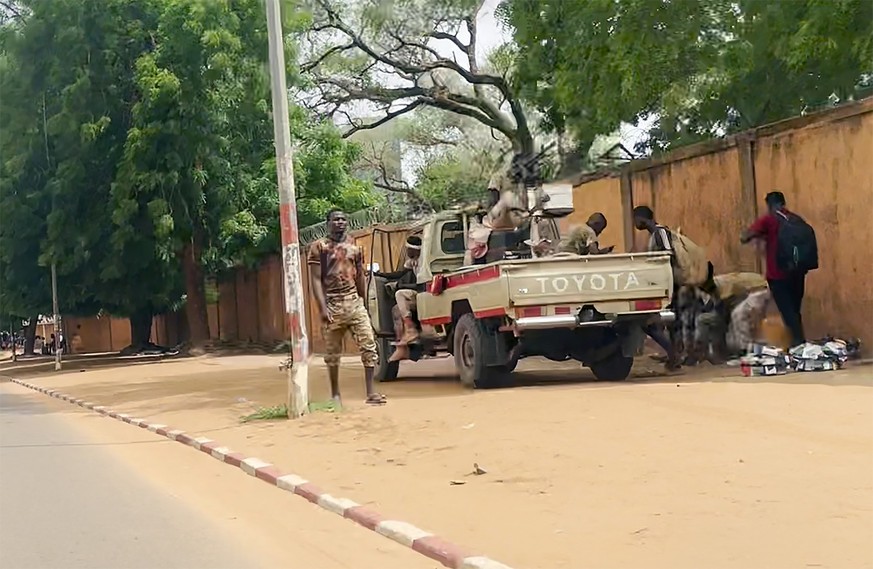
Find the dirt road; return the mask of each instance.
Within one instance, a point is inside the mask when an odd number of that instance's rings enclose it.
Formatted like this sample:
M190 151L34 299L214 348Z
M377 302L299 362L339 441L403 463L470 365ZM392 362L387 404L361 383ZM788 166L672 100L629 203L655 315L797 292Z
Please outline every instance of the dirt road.
M620 384L592 382L578 366L522 362L518 388L470 393L454 383L450 360L437 360L415 367L416 378L381 386L391 399L385 408L363 407L359 367L345 366L342 377L348 409L339 414L318 413L296 422L239 424L239 417L256 407L284 401L285 377L276 370L277 358L251 356L195 360L81 373L33 380L118 409L204 434L312 479L328 491L370 504L388 515L407 520L518 568L635 567L659 568L873 567L873 367L831 373L790 375L771 379L741 377L736 369L710 369L700 374L659 377L655 364L636 367L634 380ZM317 366L311 378L314 398L326 398L325 374ZM475 461L488 471L484 476L470 475Z

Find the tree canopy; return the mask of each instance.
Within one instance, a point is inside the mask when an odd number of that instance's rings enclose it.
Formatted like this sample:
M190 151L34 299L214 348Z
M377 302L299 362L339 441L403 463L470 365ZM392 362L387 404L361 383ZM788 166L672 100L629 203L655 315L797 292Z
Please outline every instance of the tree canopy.
M834 98L843 102L859 95L858 88L870 85L873 63L873 4L865 0L803 0L776 2L765 0L688 0L665 2L646 0L503 0L500 10L504 21L512 28L516 51L517 82L524 97L540 109L554 129L571 131L584 148L598 135L614 131L622 122L636 123L645 118L655 118L650 143L654 148L665 148L744 129L802 113Z
M148 322L153 314L185 302L193 342L208 339L203 290L204 276L278 251L279 231L268 73L265 14L261 0L222 2L207 0L21 0L0 24L0 282L0 311L25 317L50 311L49 265L57 264L63 313L96 313L100 308ZM334 125L313 117L301 107L292 107L292 128L297 147L295 158L301 224L315 222L332 204L358 210L376 201L369 185L350 176L360 149L343 139ZM299 76L290 56L288 74L296 82Z

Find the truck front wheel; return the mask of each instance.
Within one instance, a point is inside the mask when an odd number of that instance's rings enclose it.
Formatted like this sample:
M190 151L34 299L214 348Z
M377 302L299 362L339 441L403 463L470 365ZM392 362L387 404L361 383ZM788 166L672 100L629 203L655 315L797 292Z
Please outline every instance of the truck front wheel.
M607 357L596 362L591 363L589 366L596 378L603 381L621 381L627 379L630 373L635 358L624 356L620 348L614 351Z
M456 367L463 385L473 388L490 388L502 386L507 375L506 367L487 367L485 358L486 350L487 333L481 321L477 320L473 314L468 313L461 316L457 323L454 333L454 355Z

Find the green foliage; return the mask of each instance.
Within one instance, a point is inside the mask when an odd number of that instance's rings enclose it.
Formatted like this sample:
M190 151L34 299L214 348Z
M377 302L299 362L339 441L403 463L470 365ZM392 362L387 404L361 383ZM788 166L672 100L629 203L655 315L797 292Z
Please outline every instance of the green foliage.
M436 210L442 210L452 205L464 203L473 200L480 200L484 198L489 176L482 167L452 154L447 154L432 159L419 170L416 186L417 191L428 204Z
M825 104L833 94L841 101L859 96L858 85L873 72L873 4L866 0L800 0L776 2L765 0L687 0L668 2L645 0L568 0L564 1L504 0L499 13L513 29L517 50L515 81L525 97L542 111L552 129L571 131L585 149L597 134L613 132L621 122L634 123L648 116L658 117L650 143L657 148L687 143L785 118Z
M262 0L22 0L24 17L0 23L0 311L25 317L50 311L49 265L57 263L63 313L96 313L101 307L117 314L157 312L178 304L183 292L179 256L185 245L198 240L201 264L211 273L279 251L279 226L264 7ZM292 108L292 134L298 146L295 160L301 224L315 222L334 204L354 211L374 202L371 187L349 176L359 149L343 140L333 125L315 121L300 108ZM298 27L305 21L285 4L285 24ZM288 72L289 82L299 82L293 63ZM297 58L289 44L286 56L291 63Z
M132 96L130 81L123 81L127 70L147 44L143 28L148 25L149 16L147 3L118 0L97 3L62 0L55 2L30 2L31 15L19 26L3 26L3 70L0 87L3 103L0 113L0 147L3 159L2 206L0 275L4 308L19 314L50 313L49 265L57 263L60 301L66 313L94 313L101 305L117 309L110 298L118 283L108 285L101 278L101 267L114 255L129 253L112 251L108 232L109 194ZM137 275L128 275L136 293L145 294ZM166 291L155 291L159 297Z
M288 410L286 405L276 405L278 406L261 407L256 411L240 418L240 423L247 423L255 421L268 421L283 420L288 418Z

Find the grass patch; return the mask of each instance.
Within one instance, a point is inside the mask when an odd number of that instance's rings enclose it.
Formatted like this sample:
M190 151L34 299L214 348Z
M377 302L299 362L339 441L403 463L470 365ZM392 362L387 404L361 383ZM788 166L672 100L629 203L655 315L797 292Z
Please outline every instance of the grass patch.
M336 412L342 409L332 400L327 401L319 402L313 402L309 403L309 410L311 413L322 412Z
M288 418L288 410L286 405L276 405L278 406L265 407L261 407L253 413L241 417L241 422L246 423L254 421L259 421L280 420Z

